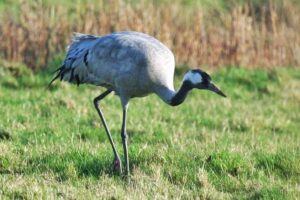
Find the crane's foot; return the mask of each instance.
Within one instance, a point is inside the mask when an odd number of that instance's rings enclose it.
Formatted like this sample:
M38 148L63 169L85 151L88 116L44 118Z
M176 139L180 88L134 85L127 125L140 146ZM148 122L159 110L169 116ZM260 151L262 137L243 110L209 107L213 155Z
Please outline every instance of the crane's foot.
M130 172L128 164L125 169L125 176L129 177L130 176Z
M113 165L113 171L119 173L121 176L122 172L122 163L119 157L118 156L114 158Z
M129 170L126 169L126 171L124 175L124 176L128 181L130 177L130 173Z

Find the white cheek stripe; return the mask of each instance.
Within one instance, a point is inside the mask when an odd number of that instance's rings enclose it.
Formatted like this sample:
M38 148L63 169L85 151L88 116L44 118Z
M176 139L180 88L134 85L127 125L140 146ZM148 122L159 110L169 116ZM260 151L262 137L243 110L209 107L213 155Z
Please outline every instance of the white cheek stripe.
M192 82L194 84L201 83L202 81L202 77L199 73L195 73L189 72L185 75L184 80L188 80Z

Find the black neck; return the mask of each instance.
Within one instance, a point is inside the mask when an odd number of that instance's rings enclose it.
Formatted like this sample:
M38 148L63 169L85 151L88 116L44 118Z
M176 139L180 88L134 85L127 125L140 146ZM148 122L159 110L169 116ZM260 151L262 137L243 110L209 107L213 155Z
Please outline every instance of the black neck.
M181 86L177 93L175 94L171 100L170 104L171 106L175 106L180 105L184 101L187 96L188 92L192 89L192 83L189 81L184 81Z

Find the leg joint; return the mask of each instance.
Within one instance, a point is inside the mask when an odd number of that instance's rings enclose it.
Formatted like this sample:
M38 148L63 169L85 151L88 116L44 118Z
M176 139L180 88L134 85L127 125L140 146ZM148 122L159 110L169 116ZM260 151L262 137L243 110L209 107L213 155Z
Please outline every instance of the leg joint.
M126 132L127 131L122 131L121 134L122 139L125 140L129 137L128 136Z
M96 97L93 101L95 107L97 108L98 106L99 99Z
M113 91L110 90L108 90L106 91L97 97L96 98L95 97L93 101L96 108L98 107L98 105L99 101L105 97L110 93Z

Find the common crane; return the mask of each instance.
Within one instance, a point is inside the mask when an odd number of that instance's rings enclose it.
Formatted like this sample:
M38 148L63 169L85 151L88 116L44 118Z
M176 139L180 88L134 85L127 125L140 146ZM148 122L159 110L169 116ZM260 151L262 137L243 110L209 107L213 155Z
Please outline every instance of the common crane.
M163 44L158 40L146 34L138 32L117 32L108 35L100 36L96 36L76 33L73 38L62 66L55 71L56 75L49 84L49 86L57 79L58 79L79 85L85 83L103 87L107 90L94 99L94 105L103 124L113 150L114 156L113 168L122 174L122 163L102 112L99 106L100 101L113 91L120 97L123 110L123 116L121 134L125 160L126 172L127 176L129 173L129 164L127 142L126 123L128 103L131 98L138 97L142 97L152 93L156 94L166 103L172 106L176 106L180 104L185 100L188 93L194 88L210 90L226 98L224 93L214 85L209 75L205 72L199 69L189 70L184 76L180 89L175 92L173 83L175 64L173 53Z

